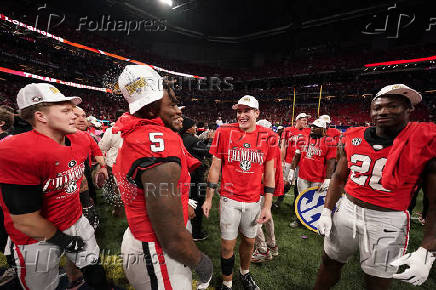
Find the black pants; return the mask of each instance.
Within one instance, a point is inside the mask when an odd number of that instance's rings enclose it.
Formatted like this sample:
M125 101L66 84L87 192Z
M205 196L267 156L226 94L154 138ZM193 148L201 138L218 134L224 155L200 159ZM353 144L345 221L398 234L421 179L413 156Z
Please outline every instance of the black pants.
M8 235L5 229L4 224L4 216L3 211L0 207L0 223L1 221L0 228L0 252L2 253L4 252L8 237Z
M294 209L295 207L295 202L299 194L297 186L295 184L294 189L294 199L291 207ZM277 199L278 202L282 202L284 199L285 195L281 195L283 196L279 196ZM285 194L289 191L290 187L290 185L286 186L285 185L284 192ZM291 214L295 212L292 209L292 213Z
M92 170L89 164L89 157L85 162L85 168L84 175L87 180L88 184L88 188L90 197L93 199L95 204L97 203L96 200L96 189L92 179Z
M195 170L192 175L191 183L192 183L190 191L190 198L197 201L197 207L195 210L196 217L191 220L192 228L192 232L193 236L199 235L201 233L202 229L203 211L202 206L204 203L206 195L206 186L203 181L204 171L199 169L199 171Z

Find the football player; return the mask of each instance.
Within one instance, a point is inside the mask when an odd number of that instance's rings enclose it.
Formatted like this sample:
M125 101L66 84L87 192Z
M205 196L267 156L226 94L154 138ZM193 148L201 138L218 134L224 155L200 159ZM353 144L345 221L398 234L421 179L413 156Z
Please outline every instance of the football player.
M319 234L324 235L324 253L314 289L330 289L340 278L341 268L358 248L362 268L367 289L388 289L391 285L393 277L418 286L425 282L435 258L432 252L436 250L436 229L434 222L436 215L436 198L435 194L436 182L436 126L431 123L410 123L409 118L414 106L422 100L422 96L414 90L402 84L386 86L377 93L371 104L370 113L376 127L363 128L351 128L345 134L339 147L340 159L328 191L324 208L318 223ZM430 204L428 221L424 233L424 238L419 249L412 253L406 254L410 223L410 217L407 209L417 184L421 178L423 183L423 189L427 194ZM411 267L403 273L397 274L398 265L407 264ZM345 196L340 198L345 188Z

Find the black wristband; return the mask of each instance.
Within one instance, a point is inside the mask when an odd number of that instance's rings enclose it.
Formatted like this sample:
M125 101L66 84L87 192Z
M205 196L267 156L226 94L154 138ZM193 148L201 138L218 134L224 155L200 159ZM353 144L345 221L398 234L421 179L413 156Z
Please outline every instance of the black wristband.
M275 188L273 187L264 186L264 193L269 193L274 194L275 190Z
M216 183L207 182L207 187L210 188L214 189L218 188L218 184Z

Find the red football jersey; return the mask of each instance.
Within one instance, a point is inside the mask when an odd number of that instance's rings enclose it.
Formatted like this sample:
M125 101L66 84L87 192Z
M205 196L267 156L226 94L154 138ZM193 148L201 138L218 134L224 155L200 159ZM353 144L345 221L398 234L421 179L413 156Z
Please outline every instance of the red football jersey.
M347 193L363 201L385 208L402 211L407 209L410 203L415 184L407 184L400 186L393 191L390 191L384 188L381 183L382 173L386 164L389 153L392 147L392 144L380 145L369 141L371 128L362 128L350 128L345 134L343 140L347 157L348 165L350 172L345 189Z
M339 129L333 128L328 128L326 131L326 135L329 137L335 138L338 142L340 135L341 137L341 131L337 130Z
M296 129L298 128L292 127L289 127L285 128L282 134L282 140L284 140L286 147L287 145L286 149L284 161L288 163L291 163L295 155L295 150L297 149L297 145L304 145L307 139L307 136L311 135L310 134L310 128Z
M300 161L298 165L299 169L298 177L302 179L307 180L311 182L323 182L326 176L327 160L331 159L336 158L336 154L337 144L334 140L327 137L317 138L319 139L311 138L308 139L308 144L300 144L296 147L301 151L301 156Z
M244 202L257 202L263 190L262 179L265 163L274 158L274 146L278 147L278 136L271 130L258 125L256 126L256 130L250 133L240 130L237 123L221 125L216 132L210 152L214 156L221 159L222 163L222 174L220 194L234 200Z
M0 144L0 183L23 185L41 185L43 189L43 202L40 214L55 225L58 229L62 231L72 226L82 216L82 209L79 197L80 185L84 170L84 163L89 154L91 143L86 133L80 132L65 136L72 143L68 146L61 145L47 136L34 130L10 137ZM7 208L3 201L2 195L0 195L1 203L5 217L5 227L13 242L18 245L31 244L37 241L25 235L14 227Z
M190 185L189 166L194 167L199 165L199 161L193 162L192 156L187 152L179 135L168 128L164 127L164 124L160 118L150 120L138 118L126 113L118 121L113 129L114 133L122 131L123 145L120 149L113 170L125 208L126 215L130 230L135 238L144 242L158 242L157 238L153 230L152 225L147 213L145 194L145 190L150 190L149 194L159 194L159 189L147 188L143 189L138 173L145 169L154 167L165 162L177 162L181 167L181 173L178 184L178 195L180 193L185 225L188 219L188 204Z

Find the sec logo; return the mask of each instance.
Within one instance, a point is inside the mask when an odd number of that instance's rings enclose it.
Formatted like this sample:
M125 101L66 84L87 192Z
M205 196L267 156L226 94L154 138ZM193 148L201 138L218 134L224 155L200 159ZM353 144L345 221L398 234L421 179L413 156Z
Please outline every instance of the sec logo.
M317 222L321 215L324 206L326 191L318 192L318 187L311 187L302 192L297 198L295 202L295 211L296 215L303 225L312 231L317 232Z

